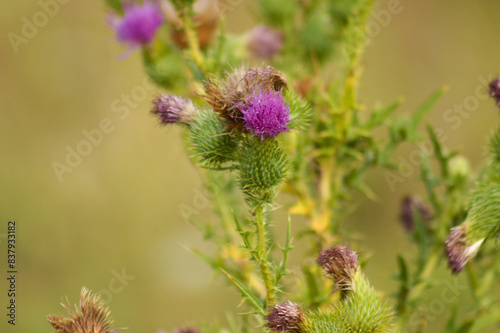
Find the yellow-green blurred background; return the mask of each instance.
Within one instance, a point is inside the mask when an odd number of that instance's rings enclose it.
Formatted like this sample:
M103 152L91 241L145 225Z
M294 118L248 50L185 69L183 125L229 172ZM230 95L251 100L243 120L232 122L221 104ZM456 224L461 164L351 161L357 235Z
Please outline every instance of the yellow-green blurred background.
M153 332L199 321L224 320L225 312L238 312L239 298L221 277L215 279L207 266L183 247L188 246L206 248L197 231L182 218L179 208L182 204L191 206L201 180L187 158L176 128L160 128L148 112L151 98L158 90L148 90L148 96L138 98L125 118L111 111L125 94L138 93L145 78L138 51L122 61L117 58L125 49L116 42L105 21L107 10L103 0L68 0L27 43L18 45L17 54L7 36L11 32L21 35L25 17L30 21L41 8L38 1L3 1L0 7L0 95L1 107L0 130L0 269L0 332L51 332L45 318L47 314L63 312L59 303L65 295L75 302L83 285L97 292L105 290L117 327L129 327L130 332ZM372 39L363 62L365 66L360 95L368 107L377 102L388 103L401 96L406 99L402 112L411 110L431 92L445 83L452 88L428 118L446 133L446 146L460 149L475 169L484 163L486 138L499 122L492 100L482 100L458 123L447 121L444 115L455 104L469 103L481 84L477 78L500 74L500 2L493 0L401 0L402 13L392 16L390 22ZM358 197L359 207L348 226L365 235L358 245L373 254L365 272L376 287L388 293L398 287L390 275L396 271L395 253L406 253L412 249L397 221L399 202L405 193L424 193L415 180L416 172L392 191L380 171L371 174L370 181L382 200L371 202ZM17 326L6 325L5 234L8 219L18 221L18 303ZM72 172L64 173L60 182L53 169L53 162L64 163L68 146L74 149L85 137L82 131L95 129L108 117L113 127ZM252 1L244 1L227 15L228 29L233 32L245 32L255 24L250 8ZM449 312L438 313L426 332L436 332ZM123 271L134 278L123 283L117 282L115 274ZM415 148L408 146L397 153L406 159ZM379 1L378 9L388 8L388 1ZM449 273L442 271L442 279L451 279ZM208 212L202 209L200 217Z

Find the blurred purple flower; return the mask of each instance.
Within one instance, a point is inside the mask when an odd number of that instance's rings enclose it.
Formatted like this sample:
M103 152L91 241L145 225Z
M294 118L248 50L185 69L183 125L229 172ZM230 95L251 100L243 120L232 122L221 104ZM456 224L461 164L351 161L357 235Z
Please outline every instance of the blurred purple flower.
M190 99L178 96L172 95L163 95L156 97L153 101L153 107L151 112L159 117L162 124L165 125L175 123L179 123L189 125L195 112L196 112L196 108Z
M289 107L283 99L281 91L266 91L258 93L254 92L253 97L249 97L247 105L241 105L239 108L242 113L247 129L253 131L256 135L260 135L262 141L267 136L275 137L280 133L285 132L290 128L286 125L291 121Z
M124 3L123 8L125 13L122 18L111 18L111 25L117 35L117 39L121 42L129 43L133 49L134 48L149 44L154 38L157 30L163 23L164 19L158 7L150 1L146 0L143 5L141 5L134 3Z
M250 39L248 45L254 57L264 59L269 59L273 58L276 54L280 52L283 47L284 34L281 32L267 27L262 25L259 25L252 30L250 34Z

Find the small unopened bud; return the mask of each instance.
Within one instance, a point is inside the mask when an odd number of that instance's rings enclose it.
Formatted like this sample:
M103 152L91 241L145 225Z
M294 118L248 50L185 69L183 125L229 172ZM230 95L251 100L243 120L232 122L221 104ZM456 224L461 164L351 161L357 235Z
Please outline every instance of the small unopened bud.
M353 251L346 247L337 244L336 246L328 248L322 251L317 259L317 263L336 281L336 285L341 287L349 285L352 281L353 276L359 269L356 252Z
M413 196L408 196L403 199L401 205L400 220L404 227L407 232L413 231L415 226L415 213L419 212L418 213L423 221L429 221L432 217L431 209L417 197Z
M489 92L490 96L494 99L497 106L500 107L500 78L496 78L492 80L489 85Z
M484 239L482 239L474 243L469 245L466 238L466 225L461 225L451 229L450 233L445 243L445 251L447 256L450 269L456 274L460 273L463 269L468 261L476 255Z
M181 123L187 125L189 125L195 112L196 112L196 108L190 99L172 95L161 95L153 100L153 107L151 112L159 117L163 125L175 123Z
M287 332L298 333L302 332L301 326L304 320L304 315L299 305L293 303L288 301L280 305L276 305L272 308L267 316L267 322L265 326L269 328L274 332Z
M284 34L282 32L274 30L265 26L260 25L256 27L251 31L248 46L252 54L255 58L266 59L270 59L280 52L283 47Z
M462 156L461 157L460 155L453 158L449 161L449 169L451 176L457 180L464 180L469 176L470 170L470 166L468 160Z

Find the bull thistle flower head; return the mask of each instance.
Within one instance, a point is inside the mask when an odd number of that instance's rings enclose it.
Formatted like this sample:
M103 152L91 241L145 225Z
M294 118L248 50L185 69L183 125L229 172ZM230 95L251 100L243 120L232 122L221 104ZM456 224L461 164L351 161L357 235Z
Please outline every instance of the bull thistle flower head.
M265 67L255 67L247 69L243 68L237 69L231 73L223 80L218 80L212 76L207 82L204 88L205 92L202 96L213 108L216 113L220 116L226 125L226 128L232 131L236 131L244 132L248 130L241 109L247 105L250 99L257 91L261 93L282 91L287 85L283 75L271 66Z
M418 197L414 196L406 196L401 203L400 220L404 228L408 232L412 232L415 227L415 214L418 213L423 221L429 221L432 217L432 213L429 206L422 202Z
M331 277L336 281L336 285L343 289L351 286L354 274L358 272L359 267L356 253L347 247L339 245L328 248L322 251L318 257L317 262L328 274Z
M453 273L457 274L461 272L465 266L468 261L476 255L484 239L481 239L473 244L468 245L467 238L466 229L466 225L462 224L454 228L452 228L448 237L445 244L445 249L448 259L449 266Z
M262 141L266 137L276 137L279 133L286 132L289 128L286 124L290 122L290 109L283 99L282 92L266 91L268 92L254 92L253 96L249 98L246 105L241 104L240 110L243 115L247 130L251 130L255 135L260 136Z
M271 59L279 53L283 47L284 37L283 33L262 25L260 25L251 30L248 46L252 54L255 58L266 59Z
M125 15L120 19L113 19L111 24L115 31L117 38L120 42L128 43L133 48L147 45L151 43L155 37L157 30L164 23L164 18L156 4L154 4L150 1L146 0L143 5L141 5L134 3L125 3L123 7Z
M447 255L449 266L453 273L457 274L462 271L468 261L475 256L484 242L488 239L498 234L500 230L500 183L498 183L497 172L493 172L493 175L487 177L480 182L474 193L473 200L465 221L458 226L451 229L445 244L445 254ZM496 170L495 162L491 167Z
M110 313L108 308L106 308L100 298L96 295L92 295L89 290L84 287L81 292L79 306L75 306L74 311L70 305L71 304L62 304L68 313L69 317L56 316L50 315L47 319L57 333L111 333L116 332L115 330L110 328L112 321L110 317Z
M187 98L183 98L179 96L171 95L161 95L153 100L153 107L151 111L152 114L156 115L160 118L161 124L165 125L175 123L180 123L188 126L191 122L193 117L197 110L195 106L191 100Z
M490 96L494 99L497 106L500 107L500 78L494 78L489 84L489 92Z
M301 327L304 320L304 315L299 305L293 303L289 301L284 302L286 303L276 305L272 308L267 316L267 322L265 327L269 328L274 332L287 332L298 333L302 332Z

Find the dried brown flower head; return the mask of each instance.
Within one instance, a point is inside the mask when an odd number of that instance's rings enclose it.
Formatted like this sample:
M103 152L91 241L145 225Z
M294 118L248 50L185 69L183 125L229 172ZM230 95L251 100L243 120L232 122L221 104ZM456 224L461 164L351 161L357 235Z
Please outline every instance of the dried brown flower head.
M302 311L298 305L288 301L280 305L276 305L272 308L267 316L267 322L265 326L269 328L275 332L289 332L298 333L302 332L301 325L304 319L304 315Z
M218 28L221 14L218 0L199 0L194 3L194 12L196 13L193 18L196 33L200 47L203 48L207 47L211 42L217 28ZM167 21L171 24L172 30L171 32L172 38L176 45L183 49L188 47L188 43L184 32L182 29L182 24L176 11L170 2L166 2L164 1L161 8Z
M280 91L287 87L287 84L282 73L270 66L264 67L255 67L247 69L243 68L236 69L223 80L219 80L213 77L209 78L204 88L205 92L202 96L213 108L226 124L226 128L243 132L247 130L243 119L243 115L240 109L248 104L248 98L254 95L254 92Z
M347 247L339 245L328 248L322 251L317 259L317 263L336 281L336 285L342 288L349 286L352 280L353 275L359 270L359 267L356 253Z
M103 303L97 295L92 295L89 290L84 287L81 292L79 306L75 306L73 311L70 304L61 303L68 313L69 317L49 315L47 319L57 333L113 333L116 331L110 328L112 321L109 310Z

